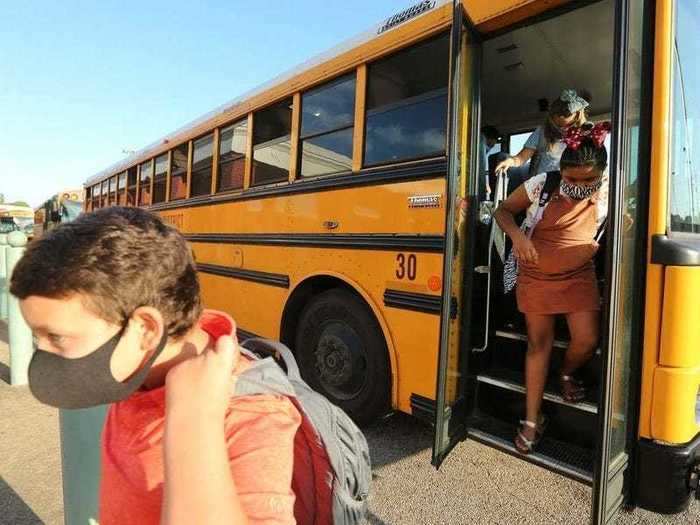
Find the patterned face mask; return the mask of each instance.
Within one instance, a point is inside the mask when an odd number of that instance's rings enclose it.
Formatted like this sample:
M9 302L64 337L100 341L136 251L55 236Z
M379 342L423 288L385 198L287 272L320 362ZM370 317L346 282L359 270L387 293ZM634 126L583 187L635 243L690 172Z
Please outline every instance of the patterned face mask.
M560 184L560 192L565 195L574 200L583 200L591 197L602 187L602 178L595 183L591 185L572 184L562 180Z

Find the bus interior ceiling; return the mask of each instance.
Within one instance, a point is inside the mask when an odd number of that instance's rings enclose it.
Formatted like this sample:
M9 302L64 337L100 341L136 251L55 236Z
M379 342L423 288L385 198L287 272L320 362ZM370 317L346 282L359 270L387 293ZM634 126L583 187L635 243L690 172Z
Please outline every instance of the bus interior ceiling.
M553 101L564 88L586 89L592 96L590 118L609 118L612 106L613 73L614 7L612 0L604 0L487 40L483 44L481 96L482 100L482 125L495 125L504 137L531 131L543 122L548 113L539 100ZM503 295L503 264L499 254L489 241L491 225L479 224L477 230L475 266L490 266L491 283L489 288L485 274L475 273L471 326L471 350L469 370L475 395L469 425L471 437L515 454L512 441L516 433L518 420L525 416L524 369L527 339L523 315L517 311L514 292ZM550 420L546 434L529 460L584 482L591 482L597 425L597 402L600 371L600 351L580 373L588 388L586 401L576 404L566 403L560 395L556 377L567 345L568 333L564 319L557 322L556 340L543 407ZM602 283L605 270L605 250L601 249L597 255L596 266ZM511 170L509 175L517 180L527 176L528 166ZM486 316L487 294L490 294L490 316ZM501 147L507 152L508 139Z

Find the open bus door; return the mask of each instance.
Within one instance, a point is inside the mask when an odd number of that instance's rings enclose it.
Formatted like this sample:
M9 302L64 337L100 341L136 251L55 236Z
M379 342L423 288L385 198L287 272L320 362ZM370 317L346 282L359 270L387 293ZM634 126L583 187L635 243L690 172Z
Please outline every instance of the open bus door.
M638 374L643 337L644 309L648 225L652 102L655 1L622 0L616 2L615 29L614 95L610 163L610 205L608 233L607 276L607 311L602 328L604 356L598 411L598 440L594 462L591 522L597 525L611 523L622 505L629 503L635 475L633 460L638 428L639 400Z
M470 262L473 241L467 230L475 218L477 200L476 179L470 176L477 168L477 138L473 134L479 130L479 92L478 85L481 49L478 35L466 19L460 2L455 2L451 34L448 160L446 237L443 272L443 285L436 408L435 437L432 463L438 467L455 445L466 436L467 389L465 385L467 378L466 369L468 353L461 351L469 342L469 331L462 325L469 322L470 273L464 269L473 266Z
M598 423L591 475L585 482L593 484L591 520L597 524L609 523L628 500L633 480L632 449L636 440L638 404L637 370L642 335L647 226L650 134L652 30L654 1L615 1L614 68L611 72L614 88L612 111L613 133L609 167L610 185L606 282L601 351L603 357L598 403ZM455 13L452 34L450 101L449 170L446 201L448 205L446 243L442 303L433 464L438 467L458 442L467 436L474 388L467 369L471 350L470 331L472 282L480 267L475 266L473 227L477 220L477 159L480 101L479 77L481 49L479 37L468 25L458 4Z

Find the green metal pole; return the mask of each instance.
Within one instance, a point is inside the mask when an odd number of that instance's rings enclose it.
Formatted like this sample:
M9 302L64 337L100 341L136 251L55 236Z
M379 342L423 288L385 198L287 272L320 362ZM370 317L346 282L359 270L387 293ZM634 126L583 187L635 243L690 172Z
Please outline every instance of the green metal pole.
M9 294L8 301L8 315L11 386L27 385L28 381L28 369L33 351L32 334L21 313L18 299ZM6 247L6 261L8 281L16 264L22 256L27 242L27 236L22 231L13 231L6 237L10 247Z
M8 289L7 280L6 249L7 245L7 234L0 234L0 319L7 320L8 316L8 302L7 287Z
M59 413L61 445L64 511L65 525L96 525L98 521L98 502L100 475L100 450L101 436L106 410L106 405L93 408L78 410L61 409Z

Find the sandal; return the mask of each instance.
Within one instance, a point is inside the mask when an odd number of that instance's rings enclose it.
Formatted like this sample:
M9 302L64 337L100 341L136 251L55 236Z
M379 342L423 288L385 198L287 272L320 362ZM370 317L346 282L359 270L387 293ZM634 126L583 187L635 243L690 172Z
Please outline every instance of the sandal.
M569 375L560 375L560 384L562 397L564 401L571 403L577 403L585 399L585 389L582 382Z
M514 441L516 450L522 454L528 455L540 441L546 428L548 421L547 417L541 413L538 424L528 420L520 420L520 427ZM527 427L535 429L535 436L532 440L527 438L523 433L524 427Z

